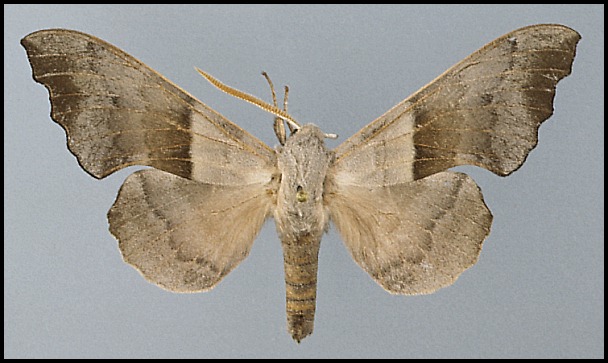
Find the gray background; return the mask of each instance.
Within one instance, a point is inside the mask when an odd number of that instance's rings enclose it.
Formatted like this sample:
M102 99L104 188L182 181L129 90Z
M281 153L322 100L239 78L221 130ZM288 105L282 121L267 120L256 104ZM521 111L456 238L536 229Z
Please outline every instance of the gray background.
M4 5L4 357L12 357L510 357L604 357L604 5L584 6L53 6ZM473 51L502 34L522 26L548 22L569 25L582 34L572 75L558 85L554 116L540 129L540 142L521 169L505 180L479 168L463 167L481 187L495 218L479 262L450 287L431 295L411 297L393 296L381 289L351 259L333 227L323 240L320 257L317 315L314 334L297 345L286 332L281 248L271 220L265 225L248 258L213 291L203 294L172 294L146 282L135 270L122 262L116 243L107 230L106 214L124 178L136 168L128 168L99 182L83 172L66 148L64 131L49 118L48 92L31 80L31 71L18 39L33 31L56 26L89 32L129 52L273 147L272 116L212 88L192 67L197 66L232 86L269 100L269 90L260 72L266 70L279 88L287 82L291 87L290 114L303 123L313 122L341 136L334 146Z

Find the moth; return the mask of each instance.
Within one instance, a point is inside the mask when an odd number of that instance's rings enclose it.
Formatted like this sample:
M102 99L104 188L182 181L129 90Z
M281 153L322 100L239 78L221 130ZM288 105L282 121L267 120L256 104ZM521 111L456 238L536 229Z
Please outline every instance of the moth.
M548 24L524 27L491 41L330 151L325 145L327 134L314 124L301 125L284 109L229 87L202 71L198 71L221 90L263 108L275 117L274 129L280 145L271 148L125 52L93 36L71 30L55 29L36 31L22 39L36 80L49 90L52 119L66 130L68 147L85 171L99 179L130 165L150 166L127 177L108 213L109 229L118 242L124 261L136 268L148 281L173 292L200 292L212 289L246 257L264 221L273 216L283 248L288 332L298 342L312 333L315 314L318 254L322 236L332 221L356 263L390 294L428 294L452 284L461 273L476 263L493 218L476 183L466 174L447 170L458 165L476 165L504 177L517 170L537 143L539 125L552 115L556 83L570 73L580 35L566 26Z

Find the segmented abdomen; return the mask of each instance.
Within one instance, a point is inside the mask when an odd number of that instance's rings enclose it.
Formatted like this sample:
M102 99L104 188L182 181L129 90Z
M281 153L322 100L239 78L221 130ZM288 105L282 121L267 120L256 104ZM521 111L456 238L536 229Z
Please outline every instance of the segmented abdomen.
M286 292L286 308L288 329L294 340L299 343L302 339L312 333L314 324L314 318L316 303L316 293L318 262L318 255L320 243L320 238L313 238L308 234L293 241L282 241L283 248Z

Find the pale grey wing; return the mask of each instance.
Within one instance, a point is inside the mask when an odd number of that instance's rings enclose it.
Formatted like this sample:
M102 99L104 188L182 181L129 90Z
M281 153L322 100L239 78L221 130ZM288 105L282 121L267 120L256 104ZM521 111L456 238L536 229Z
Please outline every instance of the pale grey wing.
M117 48L93 36L70 30L52 29L35 32L22 39L21 43L26 50L33 70L34 79L49 90L52 108L51 117L66 130L69 148L84 169L97 178L102 178L122 168L132 165L148 165L185 178L218 185L241 185L269 181L276 162L274 151L257 139L220 115L139 61Z
M177 292L197 292L211 289L246 257L255 238L269 213L271 206L266 187L256 184L241 186L226 186L205 184L183 178L155 169L137 171L129 176L121 188L117 199L108 214L111 232L119 241L119 246L125 261L137 268L146 279L166 289Z
M419 179L458 165L468 164L483 167L501 176L508 175L521 166L529 152L536 146L538 130L541 123L552 115L556 83L571 72L576 46L581 36L575 31L562 25L534 25L516 30L493 41L451 68L439 77L368 125L337 148L335 169L337 181L344 184L366 186L393 185Z
M157 168L134 173L125 181L108 216L111 232L118 240L124 259L136 268L149 280L169 290L183 292L205 291L214 286L246 256L269 211L271 185L276 168L275 152L260 141L209 108L139 61L113 46L90 35L68 30L44 30L26 36L22 41L33 69L34 79L48 88L52 107L51 117L66 130L69 148L86 171L97 178L102 178L122 168L133 165L146 165Z
M348 185L344 186L334 185L329 189L326 199L331 219L336 226L354 260L378 283L389 292L397 294L427 294L453 283L459 275L477 261L483 242L490 231L492 217L483 200L482 194L475 182L465 174L449 172L438 173L406 184L372 188Z

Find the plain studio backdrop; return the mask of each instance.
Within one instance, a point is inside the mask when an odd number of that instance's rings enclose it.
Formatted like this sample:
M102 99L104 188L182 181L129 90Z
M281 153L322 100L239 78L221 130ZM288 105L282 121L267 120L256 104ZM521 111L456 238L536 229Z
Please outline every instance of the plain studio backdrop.
M604 357L604 5L498 5L435 6L409 5L317 5L313 6L243 5L226 6L4 5L4 358L157 357L209 358L214 357L498 357ZM232 86L270 101L270 91L260 72L266 70L280 91L284 83L291 87L289 112L302 123L312 122L341 137L328 143L332 148L481 46L516 28L537 23L561 23L582 33L571 75L558 84L554 115L540 128L539 143L522 168L506 179L476 167L460 167L478 182L495 220L477 265L463 273L454 285L427 296L391 296L353 262L333 226L321 244L316 322L313 335L296 345L286 331L282 252L272 219L265 224L247 259L208 294L173 294L150 284L122 260L115 240L108 231L106 215L125 177L138 168L127 168L99 182L83 171L67 148L64 131L50 119L47 90L32 80L30 67L19 39L36 30L58 27L83 31L110 42L148 65L271 146L278 144L272 130L272 115L214 89L192 67L199 67Z

